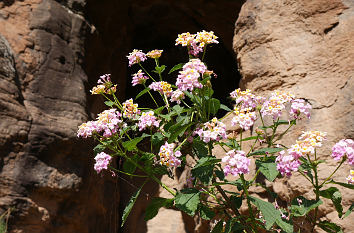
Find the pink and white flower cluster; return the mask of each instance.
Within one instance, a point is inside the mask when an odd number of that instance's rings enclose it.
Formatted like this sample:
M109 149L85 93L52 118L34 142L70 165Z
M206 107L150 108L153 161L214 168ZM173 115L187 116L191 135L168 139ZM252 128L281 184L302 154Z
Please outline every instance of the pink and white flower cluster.
M303 156L309 155L315 153L315 149L321 147L324 140L326 140L326 133L319 131L307 131L302 134L299 138L299 140L286 151L281 151L276 159L278 171L283 175L290 176L293 171L297 171L299 166L301 165L299 158Z
M237 107L236 106L234 110L235 116L232 120L231 123L232 127L233 126L238 124L243 130L247 130L253 125L255 120L257 119L256 114L253 110L252 112L252 108L247 108L241 109Z
M149 127L156 126L154 127L159 127L160 120L159 122L154 115L154 112L152 111L148 111L150 112L143 112L140 117L138 123L139 131L141 131Z
M177 158L181 157L181 152L179 151L175 151L174 153L175 144L173 143L169 144L167 141L163 146L160 147L160 150L158 154L160 158L160 164L169 167L177 167L181 164L181 160Z
M179 34L175 45L181 45L185 47L187 46L188 48L189 54L196 56L201 52L203 52L206 45L214 43L216 44L220 43L216 40L219 38L215 36L213 31L208 32L204 30L201 32L196 33L198 34L191 34L188 32L180 34Z
M240 105L243 108L256 108L258 104L259 105L263 104L265 100L265 98L260 96L257 96L251 93L252 92L248 89L244 90L246 91L241 91L241 89L239 88L234 91L230 93L231 98L235 100L236 101L236 105Z
M179 105L181 102L181 100L185 98L185 96L184 92L178 89L174 91L173 90L170 101L173 102L177 102Z
M292 119L296 119L301 115L299 114L304 114L309 120L310 118L310 111L312 108L310 104L305 102L303 99L295 99L291 101L291 105L290 116Z
M203 126L202 128L199 128L194 131L194 134L198 134L201 139L206 143L207 143L212 140L214 141L218 141L227 137L226 132L226 125L220 121L219 122L215 116L210 122L206 122Z
M164 81L160 81L158 82L154 82L149 85L149 88L155 91L161 92L159 93L162 95L167 95L165 96L170 97L172 95L172 91L171 84L168 83Z
M181 91L189 91L187 90L193 91L195 87L196 88L201 88L204 86L199 82L199 78L203 76L203 74L207 69L204 63L198 59L191 59L189 62L184 65L177 78L176 85Z
M102 74L97 82L98 85L94 87L90 91L92 95L97 94L102 94L106 93L107 94L111 94L116 92L116 86L118 85L113 85L110 78L110 74L104 74L103 76Z
M99 173L103 170L109 169L108 168L108 166L112 157L109 155L103 152L96 154L95 159L94 169L95 169L97 173Z
M140 50L134 49L127 57L129 61L129 66L134 65L132 64L137 64L146 60L147 58L146 59L146 54L141 51L143 50Z
M123 104L123 117L125 117L131 119L136 118L134 117L141 112L138 109L138 104L134 104L133 101L133 99L128 99L130 100L126 100Z
M266 116L268 115L272 117L275 120L281 116L282 112L285 108L285 104L290 102L294 99L294 95L288 92L276 91L275 91L271 93L271 95L267 101L265 101L262 107L261 112L262 116Z
M147 79L150 79L141 71L143 70L139 70L138 72L133 75L132 82L132 86L135 86L139 84L144 84Z
M332 157L337 161L341 159L342 157L347 156L348 163L351 165L354 165L354 141L351 139L343 139L338 142L332 147Z
M242 174L248 174L249 172L250 159L245 156L245 152L240 150L234 151L236 150L232 150L227 153L227 156L226 156L222 158L222 162L227 163L223 169L225 176L231 173L234 177L235 176Z
M350 170L350 174L349 175L346 179L349 184L354 184L354 170Z
M118 132L124 125L123 121L121 119L121 113L119 112L115 109L104 110L103 112L98 114L98 116L95 121L91 121L81 124L79 127L77 134L78 137L82 137L84 138L91 137L94 132L100 133L103 132L103 137L109 137Z

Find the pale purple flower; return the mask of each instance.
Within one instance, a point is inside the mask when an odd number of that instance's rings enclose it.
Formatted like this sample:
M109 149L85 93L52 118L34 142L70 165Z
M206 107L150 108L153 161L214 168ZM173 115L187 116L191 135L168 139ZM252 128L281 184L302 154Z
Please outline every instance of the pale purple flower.
M95 121L87 121L89 122L82 123L79 127L78 131L77 132L77 137L82 137L84 138L91 137L93 132L96 131L98 131L98 129L97 125Z
M111 80L110 75L112 74L104 74L103 76L102 74L97 82L99 84L104 84L110 82L111 82Z
M289 177L290 177L293 171L297 171L301 163L298 159L294 158L294 156L290 154L286 154L286 152L285 151L281 151L276 159L277 166L277 170L284 176L285 175Z
M354 184L354 170L350 170L350 174L349 175L346 179L349 184Z
M292 100L291 103L290 117L294 119L297 119L300 115L301 113L305 115L306 117L310 119L310 112L311 108L312 108L310 104L305 102L303 99L294 99L296 100Z
M242 174L248 174L249 172L250 159L245 156L246 152L238 150L235 153L235 150L232 150L228 152L226 156L222 158L222 162L227 163L224 168L223 170L225 174L225 176L231 173L234 177L235 176Z
M108 166L111 159L111 156L103 152L99 153L98 153L94 159L95 159L94 169L95 169L97 173L99 173L103 170L109 169L108 168Z
M192 56L196 56L201 52L203 52L203 47L194 40L190 43L189 50L189 54L194 55Z
M181 103L181 99L184 99L185 97L185 96L184 92L178 89L172 92L170 101L173 102L177 102L179 104Z
M194 131L194 134L198 134L201 139L205 142L207 143L212 140L214 141L218 141L227 137L226 132L226 125L220 121L217 120L217 118L213 118L212 120L203 124L202 128L199 128Z
M196 58L194 59L190 59L190 61L183 66L183 70L194 69L199 73L202 74L207 71L207 67L205 65L200 59Z
M189 90L193 92L194 88L202 88L203 86L199 81L198 79L200 76L199 72L195 69L187 69L180 71L180 72L177 78L176 85L180 90L185 91Z
M140 50L134 49L127 57L129 61L129 66L145 61L147 58L146 59L146 54L141 51L143 50Z
M141 112L138 109L138 104L134 104L133 99L128 99L130 100L126 100L123 104L123 115L124 117L132 119L133 118L138 114Z
M338 142L332 147L332 156L335 160L339 160L344 156L346 155L348 160L348 162L350 165L354 165L354 141L351 139L343 139Z
M250 108L240 109L236 107L235 106L234 113L235 115L232 120L231 123L232 126L237 125L239 125L242 129L247 130L253 125L256 119L256 113L251 110L253 109Z
M140 84L144 84L147 79L150 79L141 71L143 70L139 70L138 72L133 75L132 82L132 86L134 86Z
M154 127L159 127L159 122L154 115L154 112L152 111L148 111L150 112L143 112L139 119L138 125L139 129L139 131L141 131L149 127L156 126Z
M160 164L169 167L177 167L181 164L181 160L177 158L181 157L181 152L179 151L175 151L174 153L175 144L173 143L169 144L167 141L163 146L160 147L160 150L158 154L160 158Z
M266 101L263 103L261 111L262 116L266 116L268 115L272 117L275 120L281 116L282 112L285 108L285 104L292 101L294 99L294 95L291 94L287 92L275 91L273 93L272 91L270 98Z
M155 91L157 91L161 93L161 95L167 95L165 96L170 97L172 95L172 91L171 84L168 83L164 81L159 81L161 82L154 82L149 85L149 88Z

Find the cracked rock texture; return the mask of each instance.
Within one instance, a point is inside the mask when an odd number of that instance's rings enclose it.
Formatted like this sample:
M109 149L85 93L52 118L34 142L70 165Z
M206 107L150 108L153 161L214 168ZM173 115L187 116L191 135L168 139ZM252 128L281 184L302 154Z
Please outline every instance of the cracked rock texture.
M331 147L342 138L354 138L354 120L353 116L354 106L354 2L350 0L285 0L276 0L272 1L262 0L248 0L243 6L236 23L233 45L237 58L240 72L243 78L240 83L241 87L253 90L259 94L265 95L274 90L290 91L298 97L306 100L313 105L311 120L305 120L290 133L291 137L284 142L289 145L293 144L303 130L320 130L328 133L328 139L320 152L320 156L327 161L328 165L321 165L320 177L327 177L334 169L337 163L330 157ZM295 196L301 194L308 196L313 196L305 179L295 175L288 179L279 180L272 188L287 203ZM320 209L321 220L330 219L342 226L345 232L354 232L354 227L352 223L353 216L340 221L331 203L326 202L326 206ZM341 189L346 210L354 200L353 190ZM346 165L340 169L334 179L344 183L349 173L350 167ZM305 227L302 231L307 232Z

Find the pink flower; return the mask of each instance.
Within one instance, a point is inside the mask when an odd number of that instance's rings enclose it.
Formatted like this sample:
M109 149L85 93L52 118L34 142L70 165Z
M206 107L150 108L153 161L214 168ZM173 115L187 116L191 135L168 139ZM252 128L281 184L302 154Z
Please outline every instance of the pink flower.
M169 167L177 167L181 164L181 160L177 159L181 156L181 152L179 151L175 151L174 153L175 144L173 143L169 144L167 141L163 146L160 147L160 150L158 154L160 158L160 164Z
M173 91L171 97L171 102L177 102L179 104L181 103L181 99L184 99L185 97L185 95L183 91L176 89L178 90Z
M346 179L349 184L354 184L354 170L350 170L350 174L349 175Z
M78 131L77 132L77 137L82 137L84 138L91 137L93 132L96 131L98 131L98 129L97 125L95 121L89 121L85 123L82 123L79 127Z
M274 120L275 120L281 116L282 112L285 108L285 103L292 101L294 99L294 95L290 94L290 93L278 91L274 91L268 100L264 102L261 110L262 116L268 116L266 115L272 116Z
M138 109L138 104L134 104L133 101L133 99L128 99L130 100L126 100L123 104L123 116L130 119L135 117L140 111Z
M190 61L183 66L183 70L194 69L199 73L202 75L203 73L207 71L207 67L205 65L200 59L196 58L194 59L190 59Z
M143 50L140 50L134 49L127 57L129 61L129 66L145 61L147 58L146 59L146 54L141 51Z
M193 91L195 87L196 88L201 88L203 87L201 83L200 84L198 79L200 76L199 72L195 69L187 69L186 70L182 70L179 74L176 82L176 86L182 91L186 91L188 90Z
M161 95L167 95L165 96L170 97L172 95L172 91L171 84L168 83L164 81L159 81L161 82L154 82L149 85L149 88L155 91L157 91L161 93Z
M290 177L293 171L297 171L299 166L301 165L300 161L290 154L286 155L285 152L286 151L281 151L276 159L277 166L277 170L284 176L285 175L289 177Z
M354 141L351 139L343 139L338 142L332 147L332 156L335 160L339 160L344 156L346 155L348 160L348 162L350 165L354 165Z
M111 82L110 75L112 74L104 74L103 76L102 74L97 82L99 84L103 84Z
M255 120L256 120L256 113L250 110L253 110L250 108L240 109L236 107L235 108L234 112L235 114L235 118L234 116L231 122L232 127L233 126L239 124L242 129L247 130L253 125Z
M143 112L139 119L138 126L140 131L144 130L145 128L152 127L152 126L159 127L159 121L157 121L153 111L148 111L150 112Z
M220 121L217 120L217 118L213 118L210 122L206 122L203 126L202 128L199 128L194 131L194 134L198 134L201 139L205 142L207 143L211 140L218 141L227 137L226 132L226 128L225 124Z
M147 56L151 58L156 59L160 57L161 57L161 55L163 51L164 50L160 50L154 49L156 50L153 50L147 53Z
M235 176L242 174L248 174L249 172L250 159L249 159L245 156L245 152L239 150L235 152L235 150L231 150L226 154L228 155L222 158L222 162L227 163L224 168L223 170L225 174L225 176L231 173L234 177Z
M292 101L291 100L291 104L290 117L294 119L297 119L301 113L305 115L306 115L307 118L310 118L310 112L311 108L312 108L310 104L306 103L303 99L296 99Z
M99 153L98 153L95 158L94 158L96 162L95 161L94 169L95 169L97 173L99 173L103 170L109 169L108 168L108 166L111 159L111 156L103 152Z
M147 79L150 79L141 71L143 70L139 70L136 74L133 75L132 82L132 86L134 86L140 84L144 84Z

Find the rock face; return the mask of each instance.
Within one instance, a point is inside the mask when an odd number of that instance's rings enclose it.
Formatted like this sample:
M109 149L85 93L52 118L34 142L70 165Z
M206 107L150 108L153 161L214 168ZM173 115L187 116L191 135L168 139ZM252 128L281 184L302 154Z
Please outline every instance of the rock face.
M311 119L297 126L286 143L290 145L294 143L296 138L301 134L301 130L320 130L328 133L328 139L320 153L321 157L327 161L329 165L321 167L320 177L327 177L334 169L337 163L329 156L334 143L343 138L354 138L354 119L352 115L354 108L353 102L354 84L354 2L349 0L316 0L312 1L302 0L276 1L258 0L248 0L243 6L236 24L233 46L237 57L240 72L243 77L240 84L242 88L247 88L255 91L259 94L266 94L273 90L283 90L290 91L298 97L306 100L312 104L313 108ZM289 179L284 179L276 183L273 188L287 204L290 199L299 194L313 195L311 191L307 194L309 187L304 179L298 176L294 176ZM339 220L331 204L326 203L326 207L320 209L321 220L331 219L343 227L345 232L353 232L354 228L351 219ZM345 178L349 173L350 167L345 165L333 179L345 182ZM354 201L351 191L341 189L343 196L343 203L348 206Z

